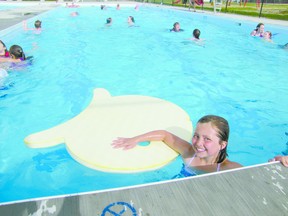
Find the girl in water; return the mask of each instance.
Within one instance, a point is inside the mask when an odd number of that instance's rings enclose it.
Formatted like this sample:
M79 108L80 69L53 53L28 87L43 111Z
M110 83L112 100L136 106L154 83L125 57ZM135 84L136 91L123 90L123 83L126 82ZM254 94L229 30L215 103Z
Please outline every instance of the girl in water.
M234 169L235 168L242 167L242 165L236 162L230 161L228 158L227 150L229 134L229 126L227 120L221 117L213 115L208 115L203 117L198 121L192 140L192 144L169 132L164 130L153 131L131 138L118 138L111 143L114 148L122 148L124 151L135 147L138 143L146 141L162 141L171 148L180 154L184 164L180 174L185 173L185 176L189 176L202 173L206 173L218 171ZM288 166L288 156L278 156L270 161L276 160L282 162L284 166Z
M113 148L121 148L125 150L133 148L140 142L147 141L162 141L171 148L180 154L183 160L185 170L187 174L193 175L201 173L232 169L243 166L238 163L228 160L227 148L229 135L229 126L227 121L222 117L211 115L202 117L198 122L192 139L192 145L188 142L173 134L167 131L161 130L148 132L148 133L131 138L119 138L112 142Z
M257 28L253 30L250 34L251 36L262 37L264 36L264 24L263 23L259 23L256 27Z

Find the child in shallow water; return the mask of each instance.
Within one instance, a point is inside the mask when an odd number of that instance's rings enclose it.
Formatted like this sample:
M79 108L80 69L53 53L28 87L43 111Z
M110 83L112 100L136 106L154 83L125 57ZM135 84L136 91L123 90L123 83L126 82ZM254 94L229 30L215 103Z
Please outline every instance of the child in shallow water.
M11 58L14 59L19 60L19 62L22 61L26 60L26 59L25 55L21 46L17 45L12 45L9 50Z
M11 46L9 50L9 52L7 49L4 43L1 40L0 45L0 53L3 53L1 54L0 55L0 61L1 63L10 62L21 62L21 57L17 57L21 54L18 51L17 53L17 48L19 48L20 47L22 51L23 52L23 51L21 47L20 46L16 45ZM23 54L24 56L23 60L22 61L26 59L24 53ZM1 49L2 45L3 47L2 52ZM13 55L11 55L11 50L12 52Z
M135 24L135 20L133 16L128 16L127 21L127 22L129 26L133 26Z
M264 40L269 41L267 42L272 42L272 33L269 31L265 31L263 35Z
M40 20L36 20L34 23L34 27L36 28L28 28L27 26L27 22L25 19L23 22L23 28L25 31L30 30L34 31L35 34L40 34L42 31L42 22Z
M169 30L171 31L169 32L180 32L185 30L181 29L180 24L179 22L175 22L173 25L173 28Z
M264 28L264 24L263 23L259 23L256 27L250 34L251 36L262 37L263 37L264 31L265 33Z
M112 18L110 17L106 19L106 26L111 26L112 24Z
M9 50L12 61L13 60L12 64L9 65L9 68L12 70L22 70L26 68L28 66L32 65L33 60L33 56L28 56L27 58L21 46L17 45L12 45Z
M199 29L194 29L193 34L193 38L189 39L195 41L200 41L201 39L200 40L200 35L201 33Z

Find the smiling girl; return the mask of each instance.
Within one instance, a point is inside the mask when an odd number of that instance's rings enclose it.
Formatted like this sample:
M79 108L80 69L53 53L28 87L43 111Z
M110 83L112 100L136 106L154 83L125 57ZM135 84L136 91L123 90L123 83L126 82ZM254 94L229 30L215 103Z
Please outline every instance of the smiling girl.
M184 163L184 168L187 173L193 175L197 174L237 168L243 166L238 163L228 160L227 148L229 135L229 126L227 121L222 117L211 115L203 116L198 122L192 139L192 144L169 132L164 130L153 131L131 138L118 138L112 142L112 146L115 148L121 148L125 150L133 148L140 142L149 141L162 141L171 148L181 155Z

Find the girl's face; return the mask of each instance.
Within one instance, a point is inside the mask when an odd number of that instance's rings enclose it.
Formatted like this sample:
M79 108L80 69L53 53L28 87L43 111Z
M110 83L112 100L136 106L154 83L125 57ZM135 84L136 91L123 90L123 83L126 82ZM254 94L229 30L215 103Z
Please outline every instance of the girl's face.
M260 25L259 30L259 32L263 33L264 31L264 25Z
M175 31L180 31L180 24L176 24L174 27Z
M227 142L221 141L219 137L216 135L218 134L217 130L213 127L211 123L210 122L208 123L198 123L193 136L192 141L193 146L196 154L197 154L197 157L202 158L212 157L213 158L218 156L220 150L224 148L227 144Z
M265 32L263 36L265 39L271 39L270 33L269 32Z

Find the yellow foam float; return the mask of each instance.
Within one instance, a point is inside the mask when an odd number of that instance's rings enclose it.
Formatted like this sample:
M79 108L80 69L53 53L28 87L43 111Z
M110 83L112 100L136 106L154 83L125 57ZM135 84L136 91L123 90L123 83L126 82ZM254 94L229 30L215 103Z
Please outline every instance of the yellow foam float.
M170 102L157 98L138 95L134 95L118 96L112 97L108 91L104 89L100 88L94 90L94 95L92 100L88 107L77 116L64 123L49 129L27 136L24 141L30 148L43 148L65 143L68 151L75 160L88 167L107 172L115 172L124 173L145 171L157 169L165 165L170 162L179 155L162 142L152 142L148 145L138 145L134 148L130 150L114 149L111 145L112 141L118 137L132 137L153 130L158 130L160 129L169 131L190 142L192 134L192 124L188 115L185 111L178 106Z

